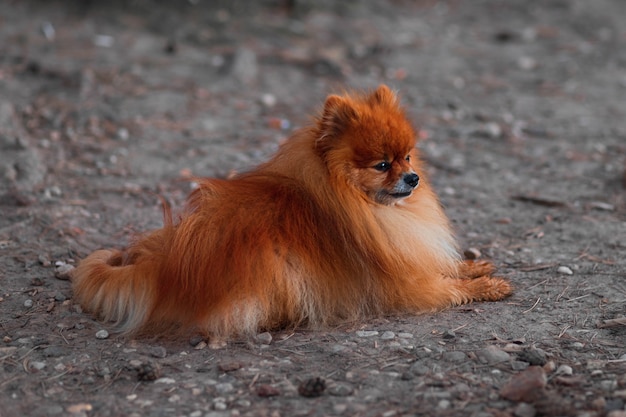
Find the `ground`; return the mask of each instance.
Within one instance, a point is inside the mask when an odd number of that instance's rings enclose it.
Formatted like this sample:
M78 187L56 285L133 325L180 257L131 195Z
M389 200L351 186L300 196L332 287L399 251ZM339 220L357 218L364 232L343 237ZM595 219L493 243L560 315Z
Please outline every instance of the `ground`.
M346 416L626 416L626 100L626 3L620 0L341 1L136 1L130 2L68 1L5 1L0 4L0 306L0 415L5 416ZM348 88L373 88L382 82L397 90L421 133L420 147L429 165L429 174L456 229L462 249L494 262L515 287L514 296L502 302L473 304L422 316L383 317L321 331L274 332L214 349L201 340L135 339L119 336L76 306L63 270L99 247L122 247L134 233L160 227L162 198L178 208L191 187L190 175L223 177L265 161L294 128L307 123L327 93Z

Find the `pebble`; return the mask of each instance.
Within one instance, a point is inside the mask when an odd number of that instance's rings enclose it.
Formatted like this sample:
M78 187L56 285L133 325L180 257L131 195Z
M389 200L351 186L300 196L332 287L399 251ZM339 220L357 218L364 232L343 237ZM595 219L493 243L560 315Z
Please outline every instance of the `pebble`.
M391 340L395 338L395 333L391 331L386 331L380 336L381 340Z
M599 384L602 390L609 392L614 391L616 390L618 385L616 380L601 380Z
M149 352L152 357L159 358L164 358L167 356L167 352L165 348L161 346L154 346L149 349Z
M38 261L42 266L47 267L51 265L51 261L50 260L46 255L41 254L39 255L38 256Z
M261 96L261 102L264 106L268 108L272 108L276 105L277 101L276 97L272 94L268 93L266 93Z
M66 263L62 263L62 264L56 266L55 271L55 277L60 280L70 280L71 278L71 273L75 268L74 266Z
M95 335L97 339L106 339L109 337L109 333L107 330L103 329L96 332L96 335Z
M272 336L269 332L265 332L258 334L256 337L256 341L263 345L270 345L272 341L273 337Z
M219 383L215 385L215 389L218 393L223 394L225 394L233 391L234 389L233 385L230 383L225 382L227 383Z
M456 335L454 331L450 330L446 330L442 335L442 338L446 340L451 340L456 338Z
M37 361L33 361L29 363L30 367L31 368L35 370L39 371L43 370L46 366L46 363L44 362Z
M333 396L342 397L348 396L352 394L354 391L353 387L351 385L343 383L332 384L328 389L328 393Z
M518 404L515 408L512 414L516 417L534 417L536 416L536 412L535 407L531 404L523 402Z
M430 370L430 367L426 365L423 361L416 361L409 369L410 374L415 375L423 375L427 374Z
M570 366L566 365L562 364L564 365L561 365L557 368L556 373L558 375L567 375L565 376L573 375L573 370Z
M359 337L365 338L366 337L371 337L376 336L380 333L378 331L372 330L360 330L362 331L357 331L356 334Z
M463 362L467 359L467 355L464 352L460 351L449 351L451 352L446 352L442 354L442 359L448 362L457 363Z
M117 139L121 140L122 141L126 141L129 139L130 135L128 129L121 127L123 128L119 128L116 133Z
M547 353L539 348L529 347L518 353L518 360L526 362L531 365L544 366L547 362Z
M564 275L573 275L573 270L566 266L561 266L557 269L557 273Z
M29 299L26 299L23 304L25 308L32 308L34 303L33 300Z
M92 405L88 403L80 403L72 405L71 405L67 407L67 412L71 414L75 414L84 413L92 410Z
M172 384L176 383L176 380L172 378L166 377L163 377L159 378L154 381L155 383L168 384Z
M262 384L257 387L256 392L258 396L263 397L271 397L280 395L280 391L276 388L268 384Z
M60 346L48 346L42 352L44 356L49 357L61 357L67 355L68 353L66 349Z
M506 352L492 345L487 347L476 352L475 353L478 359L482 363L491 365L499 363L508 361L510 359L510 355Z
M518 402L533 402L539 392L543 390L547 383L547 378L543 368L536 366L531 366L524 371L514 376L504 385L500 391L500 396L505 399Z

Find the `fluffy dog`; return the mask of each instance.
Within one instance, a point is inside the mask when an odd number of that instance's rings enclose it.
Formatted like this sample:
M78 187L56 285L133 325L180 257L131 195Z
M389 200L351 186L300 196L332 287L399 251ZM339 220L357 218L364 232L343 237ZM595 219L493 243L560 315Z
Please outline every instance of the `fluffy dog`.
M416 147L416 134L393 92L385 85L368 94L330 95L312 125L297 132L283 144L273 158L252 171L227 179L203 179L190 195L186 206L176 222L166 215L165 227L139 237L125 250L98 250L82 261L73 273L74 300L104 320L116 322L122 332L155 334L173 329L193 329L222 340L288 326L320 327L382 315L433 311L467 302L501 300L513 291L508 281L492 276L492 264L461 260L449 223L425 175Z

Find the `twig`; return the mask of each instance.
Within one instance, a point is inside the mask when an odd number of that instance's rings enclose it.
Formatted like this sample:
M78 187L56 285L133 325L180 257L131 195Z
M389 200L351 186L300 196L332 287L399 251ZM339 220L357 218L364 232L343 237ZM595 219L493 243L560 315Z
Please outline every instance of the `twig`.
M626 317L619 317L621 318L604 320L602 321L604 322L597 327L604 328L608 328L612 327L621 326L623 325L626 326Z
M586 294L575 298L569 299L566 301L568 302L577 300L588 297L589 296L593 294L590 293L588 294Z
M527 310L522 312L522 314L525 314L531 311L537 306L541 299L541 297L539 297L530 309Z
M248 386L249 389L253 389L251 388L253 387L260 376L260 375L258 372L253 378L251 382Z

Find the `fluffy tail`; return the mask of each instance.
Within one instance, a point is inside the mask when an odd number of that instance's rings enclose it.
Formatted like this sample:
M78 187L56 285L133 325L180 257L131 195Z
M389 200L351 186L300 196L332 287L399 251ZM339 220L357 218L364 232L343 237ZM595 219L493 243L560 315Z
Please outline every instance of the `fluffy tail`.
M103 320L115 322L120 331L127 332L141 328L147 321L155 299L155 279L151 276L154 272L154 266L145 262L133 262L126 253L115 250L97 250L84 259L72 273L72 285L75 299L83 308L96 315Z

